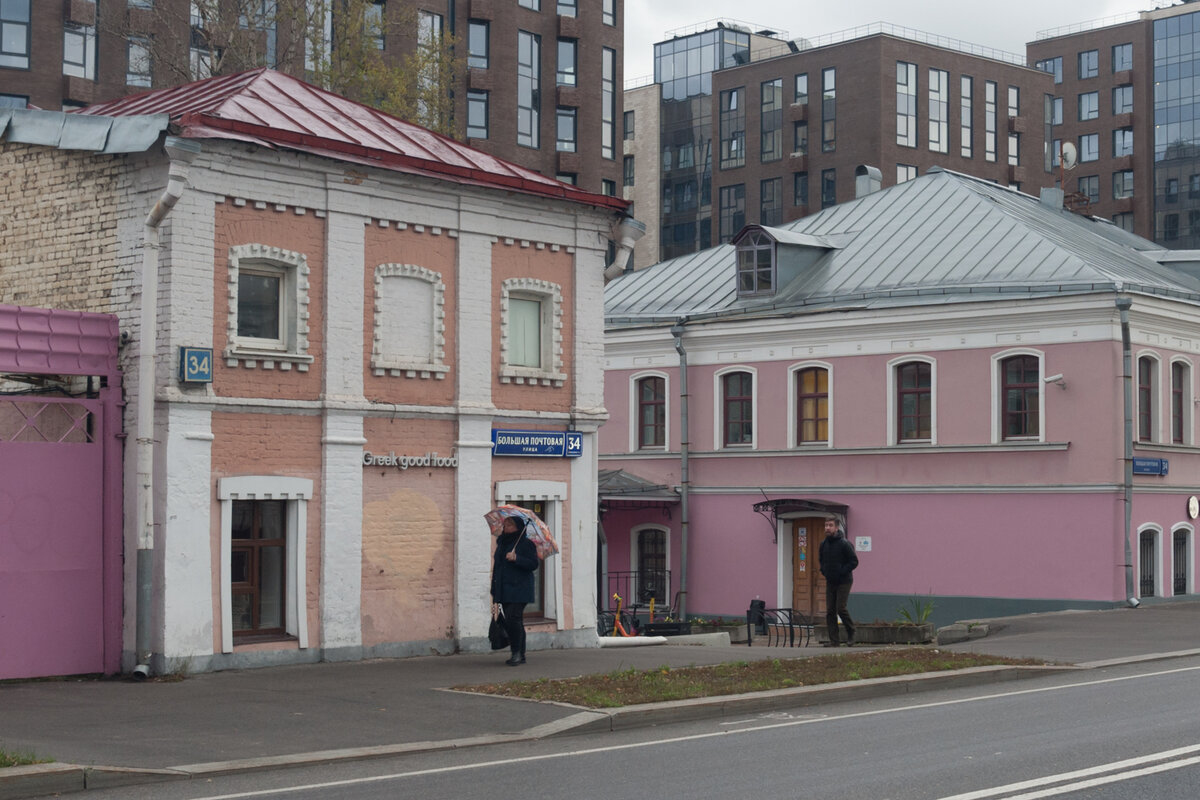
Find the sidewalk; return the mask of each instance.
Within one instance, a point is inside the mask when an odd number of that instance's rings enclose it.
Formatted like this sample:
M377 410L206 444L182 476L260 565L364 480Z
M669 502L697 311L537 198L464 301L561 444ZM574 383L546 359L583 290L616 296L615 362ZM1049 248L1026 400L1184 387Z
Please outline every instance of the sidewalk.
M570 730L611 728L730 713L752 713L760 706L802 705L955 684L989 682L1011 677L1013 670L990 668L963 674L857 682L739 698L695 701L606 713L447 691L449 687L515 679L556 678L624 670L711 664L763 658L800 657L852 652L846 649L668 645L530 652L528 664L514 669L503 665L506 654L435 656L394 660L310 665L201 674L176 682L109 680L14 683L0 685L0 748L10 752L29 752L56 760L56 764L0 770L0 799L150 779L174 778L545 736ZM1200 651L1200 602L1092 612L1066 612L991 620L989 636L949 646L944 649L1034 658L1057 663L1091 666Z

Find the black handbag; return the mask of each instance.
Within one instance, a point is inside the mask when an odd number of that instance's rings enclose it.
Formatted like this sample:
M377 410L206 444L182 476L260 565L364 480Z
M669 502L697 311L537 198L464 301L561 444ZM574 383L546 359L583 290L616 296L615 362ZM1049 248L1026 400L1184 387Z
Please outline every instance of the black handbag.
M493 616L489 628L488 636L492 650L500 650L509 647L509 637L504 622L503 612L497 604L493 611Z

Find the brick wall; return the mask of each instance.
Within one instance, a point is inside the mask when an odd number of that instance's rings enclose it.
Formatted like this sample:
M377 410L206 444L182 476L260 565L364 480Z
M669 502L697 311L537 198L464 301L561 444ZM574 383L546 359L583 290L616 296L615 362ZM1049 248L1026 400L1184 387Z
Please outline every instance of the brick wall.
M93 312L116 313L127 304L132 275L122 274L117 260L119 172L123 166L123 159L21 144L7 144L0 148L0 173L6 177L0 184L0 203L6 212L0 220L0 301L11 304Z

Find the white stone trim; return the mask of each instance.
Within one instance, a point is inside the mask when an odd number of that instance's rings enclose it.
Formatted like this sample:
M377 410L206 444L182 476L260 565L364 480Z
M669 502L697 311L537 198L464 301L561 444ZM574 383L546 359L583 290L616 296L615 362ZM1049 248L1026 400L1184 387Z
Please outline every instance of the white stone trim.
M713 429L712 450L734 451L745 450L756 450L759 419L759 396L757 367L741 364L734 364L716 371L713 376ZM727 374L747 371L751 377L752 407L752 425L751 440L749 444L726 445L723 440L724 428L724 397L722 389L722 380Z
M1161 443L1170 439L1163 439L1163 412L1162 391L1163 375L1161 354L1154 350L1144 349L1134 353L1132 366L1133 370L1132 378L1134 407L1134 424L1133 437L1135 443L1139 442L1139 420L1141 409L1139 405L1139 373L1140 362L1144 357L1153 361L1153 373L1151 377L1151 428L1149 442Z
M500 367L499 372L501 383L511 383L562 387L567 377L562 371L562 341L563 315L561 286L552 282L531 278L516 278L503 281L501 287ZM540 300L542 304L542 369L520 366L512 366L508 364L509 342L508 332L509 298L513 295L526 295Z
M1181 531L1187 534L1187 544L1184 569L1186 578L1185 589L1185 594L1190 595L1194 594L1196 590L1195 565L1196 535L1194 525L1187 523L1177 523L1172 526L1168 552L1170 553L1170 567L1168 573L1171 577L1172 596L1176 596L1174 592L1174 570L1176 566L1174 556L1174 535Z
M629 379L628 434L628 452L664 452L670 450L671 440L671 382L669 373L659 370L644 370L632 374ZM664 444L659 446L639 448L638 439L640 428L640 400L638 390L638 381L651 377L663 378L664 383Z
M218 479L217 496L221 504L220 594L222 653L233 652L231 569L231 553L232 501L237 500L287 500L286 532L288 589L285 601L285 631L297 638L300 650L308 647L306 580L307 502L313 496L313 481L308 479L272 476L239 476Z
M449 369L445 363L445 286L440 273L420 266L411 264L389 263L378 265L375 269L374 284L374 324L371 365L374 375L381 376L386 374L396 377L443 379ZM384 282L389 278L422 280L432 286L432 302L429 321L432 347L431 360L419 361L394 354L387 354L384 349L382 317L386 312L382 306ZM420 320L413 320L412 325L425 324Z
M1140 542L1143 533L1150 532L1154 534L1154 590L1153 597L1164 597L1165 580L1164 576L1162 552L1163 548L1163 528L1155 523L1146 523L1139 526L1136 531L1136 538L1132 544L1134 568L1133 566L1134 593L1139 598L1143 597L1140 590L1141 562L1141 549Z
M1012 348L991 354L991 443L996 444L1011 442L1046 441L1046 432L1047 422L1045 412L1045 404L1048 387L1044 381L1045 373L1045 352L1031 348ZM1038 375L1039 387L1038 409L1039 431L1037 437L1018 437L1005 440L1003 428L1004 408L1004 399L1001 395L1003 388L1002 362L1009 358L1022 355L1036 357L1038 361Z
M887 447L892 447L900 445L923 445L936 446L938 441L937 422L938 395L937 386L937 360L930 356L914 354L905 354L889 360L886 366ZM896 367L911 362L921 362L930 364L931 421L930 436L929 440L911 440L902 443L898 441L897 418L898 411L896 373Z
M540 480L512 480L496 482L495 503L521 505L527 502L538 501L546 503L546 523L562 547L563 540L562 506L567 497L568 484L564 482ZM562 572L562 554L545 559L538 568L544 570L545 579L543 601L545 618L555 620L557 630L565 629L564 598Z
M305 254L257 243L231 246L229 250L227 283L228 291L227 344L224 355L227 366L237 367L290 370L294 367L301 372L306 372L314 358L308 354L309 340L309 279L310 271ZM238 281L240 270L255 265L276 269L284 275L281 303L283 314L280 325L284 328L281 347L272 347L258 340L247 341L238 337Z
M795 363L788 368L787 377L787 446L791 448L810 449L823 448L832 448L834 439L834 368L832 362L809 360ZM798 372L811 368L824 369L827 373L827 438L825 442L800 443L797 426L798 414L798 394L796 388L796 380Z
M1185 374L1183 383L1182 412L1183 419L1182 444L1187 445L1195 445L1195 384L1194 367L1191 359L1181 355L1175 355L1170 359L1167 379L1172 393L1174 389L1173 380L1173 368L1176 363L1183 365ZM1168 403L1167 423L1171 436L1169 440L1173 441L1173 432L1170 403Z

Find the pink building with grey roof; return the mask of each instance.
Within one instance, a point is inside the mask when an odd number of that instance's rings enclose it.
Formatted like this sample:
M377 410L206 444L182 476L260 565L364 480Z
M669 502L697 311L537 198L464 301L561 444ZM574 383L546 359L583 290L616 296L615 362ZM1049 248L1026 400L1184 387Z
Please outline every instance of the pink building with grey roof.
M119 541L124 557L118 613L102 618L100 636L119 642L120 669L154 673L486 649L492 541L482 515L496 503L517 503L537 511L557 535L562 552L543 563L529 628L531 649L596 645L596 434L603 419L601 293L607 251L626 203L568 186L271 71L261 70L117 100L76 114L21 110L0 116L0 167L9 178L7 205L20 210L0 234L0 303L110 314L120 326L119 358L127 395ZM498 431L531 431L559 445L530 451L492 446ZM0 678L22 671L0 657Z
M744 616L752 601L824 617L825 595L816 560L825 518L842 519L860 558L849 609L856 618L895 620L900 609L933 602L936 623L1025 612L1194 599L1200 459L1197 436L1197 366L1200 346L1200 251L1168 251L1101 220L1064 211L1061 192L1044 190L1041 199L941 169L894 187L872 193L871 169L861 168L861 197L778 228L749 225L729 244L623 275L606 286L605 399L611 417L600 433L602 563L608 582L633 601L700 616Z

